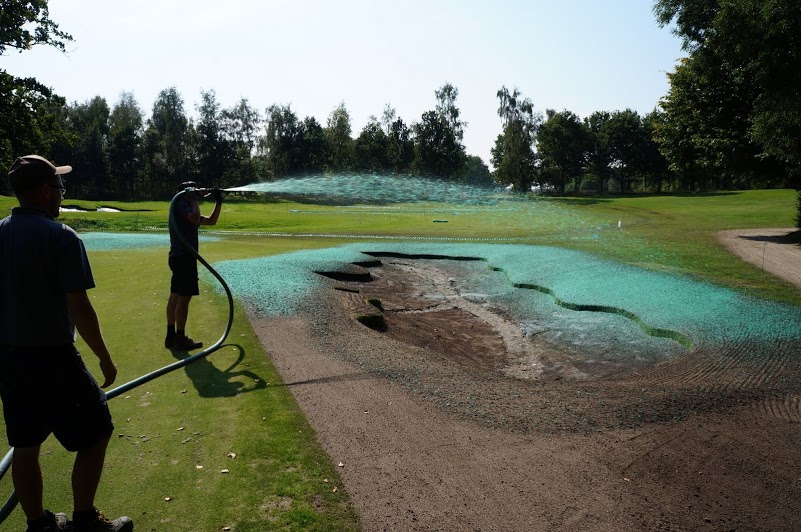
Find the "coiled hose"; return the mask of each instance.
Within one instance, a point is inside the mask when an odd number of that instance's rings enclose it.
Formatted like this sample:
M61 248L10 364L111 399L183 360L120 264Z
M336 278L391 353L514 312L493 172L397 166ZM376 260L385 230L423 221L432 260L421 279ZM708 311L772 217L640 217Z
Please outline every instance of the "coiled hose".
M209 272L213 274L223 287L227 295L229 306L229 318L225 329L221 337L212 345L206 349L191 356L168 365L133 380L109 391L106 395L108 400L166 374L188 365L207 356L220 348L230 332L233 323L234 313L234 306L232 294L226 282L216 270L194 249L180 232L176 230L175 211L176 200L186 193L196 192L195 188L187 188L174 196L170 204L168 223L173 232L196 259L204 265ZM14 491L0 510L0 524L2 524L15 508L18 500ZM0 480L4 477L11 465L14 450L12 447L0 461Z

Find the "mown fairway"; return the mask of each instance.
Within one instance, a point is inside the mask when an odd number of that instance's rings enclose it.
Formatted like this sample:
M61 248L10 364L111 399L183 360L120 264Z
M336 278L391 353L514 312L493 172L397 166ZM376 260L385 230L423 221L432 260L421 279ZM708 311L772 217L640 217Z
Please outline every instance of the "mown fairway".
M116 427L97 504L109 515L128 514L135 520L137 530L241 530L289 529L343 530L359 528L337 474L337 459L324 454L291 396L292 383L282 383L239 306L237 315L226 345L206 359L144 385L111 401ZM284 201L260 201L228 198L216 230L242 234L200 246L208 262L267 255L381 237L435 239L462 239L541 244L581 249L608 259L699 277L761 297L801 305L801 297L784 283L734 258L714 242L714 233L721 229L794 226L794 191L780 190L685 196L658 196L508 201L485 207L425 204L348 207ZM173 355L162 347L169 280L165 247L89 253L98 287L90 292L106 337L120 370L117 385L175 361ZM168 202L126 203L65 200L65 204L91 209L101 205L130 211L123 213L63 213L62 220L84 231L162 230L166 228ZM209 345L221 335L227 319L227 302L208 284L192 304L189 333ZM56 511L71 511L68 472L72 458L51 439L42 458L46 477L46 506ZM22 512L17 509L3 528L24 529ZM90 369L99 375L96 360L81 341L79 346ZM14 198L0 197L0 211L4 216L15 203ZM2 480L2 499L10 493L10 476ZM308 236L267 236L280 233Z

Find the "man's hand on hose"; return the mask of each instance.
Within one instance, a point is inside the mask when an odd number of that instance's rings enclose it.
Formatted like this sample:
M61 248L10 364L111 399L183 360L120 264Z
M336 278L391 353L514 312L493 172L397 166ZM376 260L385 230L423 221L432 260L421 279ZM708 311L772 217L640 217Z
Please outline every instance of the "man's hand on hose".
M216 203L222 203L223 199L222 195L222 191L218 188L214 188L211 193Z
M113 361L109 358L104 358L100 360L100 367L104 377L104 381L100 388L105 388L111 385L116 379L117 373L117 369Z

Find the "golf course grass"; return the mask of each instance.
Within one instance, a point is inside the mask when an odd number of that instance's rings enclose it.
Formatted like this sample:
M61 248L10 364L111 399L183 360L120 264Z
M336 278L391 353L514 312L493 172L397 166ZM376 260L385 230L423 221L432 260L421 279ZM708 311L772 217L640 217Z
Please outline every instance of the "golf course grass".
M233 329L223 348L206 358L117 397L110 403L116 426L97 503L110 516L126 514L134 519L137 530L329 530L358 530L358 521L338 476L337 458L325 455L291 395L292 383L283 383L260 345L238 301ZM582 251L603 260L693 278L773 302L801 306L799 291L753 266L738 261L714 241L714 233L723 229L794 226L795 193L787 189L698 195L552 199L501 198L489 205L430 203L338 205L230 195L217 225L201 242L201 254L212 264L361 242L427 242L542 245ZM169 282L164 235L169 202L95 202L68 199L64 202L91 211L63 213L60 219L83 232L134 232L151 241L131 247L88 248L97 286L89 292L120 373L115 387L177 360L163 346L165 311ZM225 329L228 302L210 281L204 281L200 296L192 301L188 333L210 346ZM45 444L43 456L47 507L55 511L72 511L68 477L72 458L52 438ZM96 358L79 339L79 347L89 368L99 376ZM2 528L24 529L23 513L17 509ZM0 195L0 215L5 216L17 201ZM0 496L4 500L11 491L10 474L0 482ZM125 212L93 212L99 207L112 207Z

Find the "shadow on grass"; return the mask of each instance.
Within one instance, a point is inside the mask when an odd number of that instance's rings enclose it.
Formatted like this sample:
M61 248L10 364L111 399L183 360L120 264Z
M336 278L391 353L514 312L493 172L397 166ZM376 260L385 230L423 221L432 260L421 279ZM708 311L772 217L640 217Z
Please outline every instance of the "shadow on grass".
M717 192L696 192L678 193L674 192L668 193L643 193L615 194L592 196L547 196L551 200L561 204L573 206L582 206L608 203L617 199L648 198L694 198L715 197L730 196L739 194L739 191L719 191Z
M227 344L219 347L233 347L239 351L237 360L227 368L223 370L218 369L207 357L201 358L184 367L185 372L192 382L200 397L214 398L219 397L231 397L240 394L266 388L268 384L255 373L248 369L234 371L244 358L246 352L242 346L235 344ZM180 361L192 355L184 351L172 351L173 356ZM215 354L211 352L210 357Z
M768 242L782 244L801 244L801 230L788 233L784 235L764 235L740 236L741 239L762 242Z

